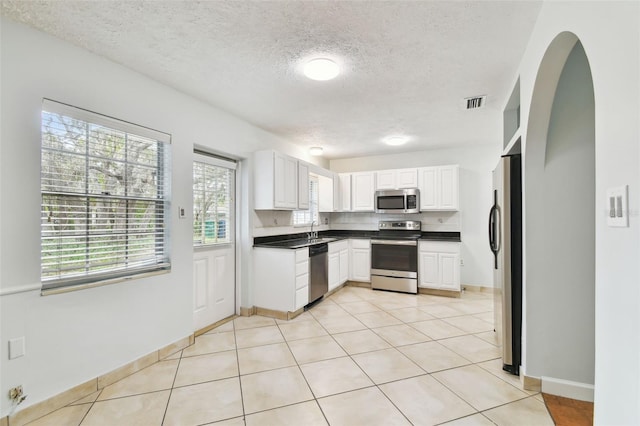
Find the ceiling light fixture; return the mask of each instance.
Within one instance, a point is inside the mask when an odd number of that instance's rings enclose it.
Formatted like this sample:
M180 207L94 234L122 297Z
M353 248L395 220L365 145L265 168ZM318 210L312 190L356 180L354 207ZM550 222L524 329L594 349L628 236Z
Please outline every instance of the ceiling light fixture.
M323 153L323 148L321 147L312 147L309 149L309 153L314 156L321 156Z
M391 146L398 146L403 145L408 142L409 138L405 136L390 136L383 139L383 142Z
M332 60L325 58L318 58L308 61L305 65L303 71L306 77L313 80L322 81L330 80L336 77L340 71L339 66Z

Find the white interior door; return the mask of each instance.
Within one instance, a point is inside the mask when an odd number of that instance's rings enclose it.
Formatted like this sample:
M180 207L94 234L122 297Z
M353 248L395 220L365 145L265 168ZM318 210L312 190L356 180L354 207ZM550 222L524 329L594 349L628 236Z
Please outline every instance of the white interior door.
M235 163L199 153L195 153L193 175L193 209L194 249L193 265L194 313L194 330L198 330L235 314L235 295L236 291L235 268Z

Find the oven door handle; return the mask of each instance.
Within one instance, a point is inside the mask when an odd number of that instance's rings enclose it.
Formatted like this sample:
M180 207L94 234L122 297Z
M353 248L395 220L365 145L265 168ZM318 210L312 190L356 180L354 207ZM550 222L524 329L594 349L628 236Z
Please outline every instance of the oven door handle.
M407 241L389 240L371 240L371 244L389 245L408 246L417 246L417 241L411 240Z

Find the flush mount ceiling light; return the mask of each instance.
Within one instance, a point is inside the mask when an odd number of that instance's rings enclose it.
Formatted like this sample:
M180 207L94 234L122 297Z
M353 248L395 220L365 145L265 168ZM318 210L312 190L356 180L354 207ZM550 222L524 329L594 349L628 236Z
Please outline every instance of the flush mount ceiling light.
M322 81L330 80L336 77L340 71L339 66L332 60L325 58L318 58L308 61L304 66L303 71L306 77L313 80Z
M383 139L383 142L388 145L393 146L398 146L406 144L409 140L409 138L405 136L390 136Z
M321 147L312 147L309 149L309 153L314 156L321 156L323 153L323 148Z

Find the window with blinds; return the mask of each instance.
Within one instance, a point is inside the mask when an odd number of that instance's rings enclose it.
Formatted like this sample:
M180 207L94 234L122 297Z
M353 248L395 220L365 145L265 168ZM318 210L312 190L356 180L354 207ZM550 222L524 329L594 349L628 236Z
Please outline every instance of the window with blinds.
M193 242L195 246L231 243L233 239L233 200L235 176L235 162L224 160L204 154L196 153L193 166Z
M314 221L316 225L319 224L319 200L318 189L319 185L318 176L310 175L309 180L309 210L298 210L293 212L293 226L303 226L310 225Z
M53 101L44 100L41 120L41 276L43 291L78 285L93 285L108 280L128 277L138 274L170 269L168 229L170 166L169 157L170 135Z

